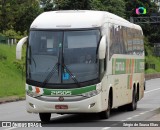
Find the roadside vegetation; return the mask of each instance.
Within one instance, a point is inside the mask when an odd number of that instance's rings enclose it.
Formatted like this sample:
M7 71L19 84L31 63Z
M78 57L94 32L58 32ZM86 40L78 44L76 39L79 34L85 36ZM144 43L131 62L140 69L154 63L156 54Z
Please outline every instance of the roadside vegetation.
M145 73L147 74L160 73L160 57L156 57L153 52L154 48L148 45L145 45L145 54L146 52L145 56L146 54L145 59L145 66L146 68Z
M11 46L2 44L0 44L0 98L2 97L13 96L24 97L25 91L25 81L24 70L23 73L23 77L22 74L22 70L24 61L23 59L20 63L18 60L18 62L16 61L15 52L16 47L15 45Z

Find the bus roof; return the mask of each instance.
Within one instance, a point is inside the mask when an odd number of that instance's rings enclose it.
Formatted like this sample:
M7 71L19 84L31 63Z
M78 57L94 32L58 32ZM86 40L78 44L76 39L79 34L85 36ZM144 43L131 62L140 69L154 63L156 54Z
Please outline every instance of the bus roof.
M93 28L102 26L102 25L108 21L112 21L113 20L118 23L123 23L122 25L133 27L133 24L126 20L118 16L108 12L102 11L81 10L63 10L61 11L53 11L45 12L39 15L33 22L30 27L31 29L35 28L33 29L65 29L88 28Z

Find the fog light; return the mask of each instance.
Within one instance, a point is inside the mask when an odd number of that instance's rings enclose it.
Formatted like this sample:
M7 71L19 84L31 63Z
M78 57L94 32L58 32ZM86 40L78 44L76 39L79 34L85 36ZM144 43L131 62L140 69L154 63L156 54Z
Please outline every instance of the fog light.
M96 103L93 103L89 105L88 108L92 108L95 104Z
M36 108L34 104L30 103L29 104L30 106L35 109Z

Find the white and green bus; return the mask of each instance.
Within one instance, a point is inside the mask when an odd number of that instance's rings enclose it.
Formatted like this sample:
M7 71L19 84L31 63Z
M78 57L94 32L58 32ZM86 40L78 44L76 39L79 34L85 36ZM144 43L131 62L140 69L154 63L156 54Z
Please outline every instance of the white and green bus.
M73 10L69 11L52 11L43 13L36 18L31 25L30 28L29 36L23 38L18 42L16 50L17 59L21 59L21 54L22 46L27 40L26 67L26 93L27 111L33 113L39 113L41 121L45 122L50 121L51 113L67 114L72 113L98 113L101 118L109 118L111 109L120 107L121 106L129 110L135 110L137 107L137 102L144 96L144 56L143 33L141 27L111 13L102 11L89 11L85 10L81 11Z

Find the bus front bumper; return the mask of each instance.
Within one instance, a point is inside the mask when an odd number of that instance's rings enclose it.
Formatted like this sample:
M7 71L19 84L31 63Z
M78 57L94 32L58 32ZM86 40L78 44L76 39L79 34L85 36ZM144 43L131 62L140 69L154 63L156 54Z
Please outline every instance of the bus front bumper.
M55 102L49 101L45 101L34 98L27 95L26 94L26 99L27 111L31 113L67 113L95 113L103 111L101 98L101 94L98 94L98 95L78 101L69 101L71 102L65 101L67 102L63 101L64 102L60 101ZM65 106L65 108L60 108L60 109L55 106Z

